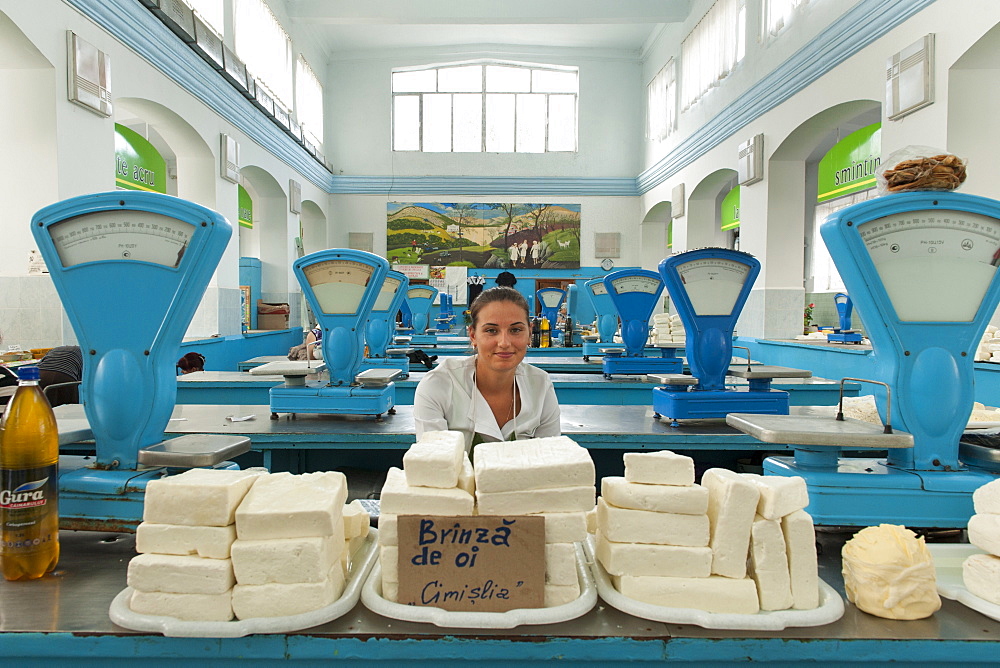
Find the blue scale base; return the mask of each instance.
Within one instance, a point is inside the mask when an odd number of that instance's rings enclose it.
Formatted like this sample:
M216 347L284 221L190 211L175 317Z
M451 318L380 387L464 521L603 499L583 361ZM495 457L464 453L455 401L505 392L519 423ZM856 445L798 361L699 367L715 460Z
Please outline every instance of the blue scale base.
M437 345L438 341L437 334L413 334L408 345L412 346L425 345Z
M314 382L302 387L275 386L269 392L271 413L299 413L349 415L372 415L379 416L393 408L395 401L395 385L391 383L384 387L372 388L345 386L330 386L318 382Z
M656 418L665 417L675 420L686 419L724 418L728 413L742 413L784 415L789 414L789 395L787 391L775 390L756 391L752 390L711 390L703 391L680 389L670 389L661 386L653 388L653 411Z
M603 373L606 378L616 374L621 375L637 375L665 373L681 373L683 369L683 360L678 357L628 357L617 355L604 355L603 360Z
M408 357L404 356L385 358L366 358L361 362L360 371L364 371L370 369L397 369L402 372L396 379L403 379L408 378L410 363Z
M862 334L855 332L848 332L846 333L831 333L827 334L827 341L831 343L862 343Z
M134 532L143 517L145 488L148 482L163 477L165 469L161 467L141 470L101 470L90 468L94 462L93 457L65 455L59 458L59 516L61 529L122 532ZM225 461L212 468L238 470L239 466L233 462Z
M973 470L951 472L906 470L887 466L884 460L865 458L837 458L836 451L826 447L825 452L818 453L807 450L796 450L796 457L769 457L763 461L764 475L799 476L806 480L810 503L805 509L818 525L871 526L883 523L899 524L911 527L966 528L970 517L974 514L972 495L975 489L998 478L995 474ZM825 458L832 454L833 466L818 468L802 463L812 461L812 457Z

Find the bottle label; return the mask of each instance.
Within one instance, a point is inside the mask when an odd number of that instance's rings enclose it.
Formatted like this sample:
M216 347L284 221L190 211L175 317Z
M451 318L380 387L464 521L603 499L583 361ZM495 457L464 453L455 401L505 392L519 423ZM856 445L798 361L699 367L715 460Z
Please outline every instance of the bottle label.
M0 552L35 547L50 540L52 536L44 536L39 533L40 526L49 513L57 513L58 497L58 464L48 466L26 469L0 469L0 518L2 522L3 539L0 543Z

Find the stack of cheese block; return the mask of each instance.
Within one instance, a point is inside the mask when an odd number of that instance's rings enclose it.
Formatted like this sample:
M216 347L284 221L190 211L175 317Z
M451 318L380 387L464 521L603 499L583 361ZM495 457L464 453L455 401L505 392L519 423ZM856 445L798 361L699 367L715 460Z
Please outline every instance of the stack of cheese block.
M1000 362L1000 330L997 326L989 325L986 329L977 348L973 361L983 361Z
M661 347L684 347L686 342L686 331L679 315L663 313L653 315L654 331L654 346Z
M508 442L482 443L474 451L477 508L480 515L539 515L545 518L545 554L546 564L544 606L549 607L567 604L581 595L575 543L585 539L587 532L586 513L593 510L595 497L595 468L589 452L568 437L561 436Z
M883 424L878 412L874 395L863 395L856 397L843 397L843 409L845 417L881 425ZM974 402L968 419L968 423L983 422L1000 422L1000 409L986 406L979 402Z
M975 514L971 517L968 526L969 542L988 553L972 555L963 563L963 579L966 589L971 593L993 604L1000 605L1000 480L995 480L979 488L974 492L973 499Z
M188 621L229 621L234 615L240 619L286 616L312 611L334 603L343 592L351 554L367 534L368 516L359 503L346 507L347 483L341 472L303 474L195 469L147 484L143 523L137 528L136 547L141 554L130 561L127 582L134 590L129 607L137 613L169 616Z
M403 470L390 468L380 496L379 538L382 579L382 595L386 600L396 601L398 597L398 543L397 518L398 514L452 516L473 515L475 505L475 482L471 464L465 452L465 438L460 431L430 431L423 434L420 439L404 453Z
M626 453L624 477L604 477L597 512L596 556L621 594L645 603L674 608L693 608L715 613L755 614L761 610L812 609L819 605L818 571L812 520L803 509L808 501L805 483L801 478L765 477L712 468L704 473L701 485L695 484L693 459L667 451L651 453Z

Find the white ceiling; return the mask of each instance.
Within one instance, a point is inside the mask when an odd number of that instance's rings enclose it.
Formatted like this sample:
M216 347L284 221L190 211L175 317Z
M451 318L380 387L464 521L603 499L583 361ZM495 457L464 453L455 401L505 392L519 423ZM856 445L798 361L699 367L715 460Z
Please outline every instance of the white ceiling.
M333 57L348 53L419 47L446 47L488 45L609 49L638 51L663 24L681 22L687 18L693 0L285 0L285 7L296 28L309 34Z

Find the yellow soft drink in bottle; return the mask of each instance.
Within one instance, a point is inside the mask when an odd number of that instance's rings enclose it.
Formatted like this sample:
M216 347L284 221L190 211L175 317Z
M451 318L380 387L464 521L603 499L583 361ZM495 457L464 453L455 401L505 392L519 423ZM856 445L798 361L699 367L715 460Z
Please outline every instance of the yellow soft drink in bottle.
M4 414L0 429L0 564L6 580L36 579L55 569L59 559L58 472L58 434L54 412L39 386L39 371L37 367L23 367L18 370L19 385Z

